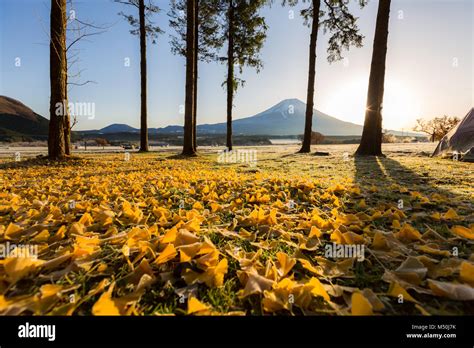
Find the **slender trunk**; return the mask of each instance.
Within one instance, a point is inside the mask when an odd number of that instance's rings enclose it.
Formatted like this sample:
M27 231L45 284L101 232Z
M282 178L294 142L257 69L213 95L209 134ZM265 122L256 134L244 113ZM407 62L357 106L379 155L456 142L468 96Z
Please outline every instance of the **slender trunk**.
M68 156L72 155L71 154L71 122L70 117L69 110L66 111L64 115L64 138L65 154ZM67 88L68 84L68 80L67 71L66 72L66 100L68 100L68 92ZM67 66L67 52L66 54L66 68Z
M140 151L145 152L149 151L148 137L147 114L147 72L146 49L146 42L145 11L145 7L144 0L139 0L139 8L140 42L140 59L141 81L141 124L140 147Z
M380 0L378 9L371 67L368 90L366 114L361 142L356 152L356 155L361 155L378 156L382 155L382 113L384 90L385 71L386 63L387 48L390 8L391 0Z
M315 78L316 60L316 56L319 22L320 0L313 0L312 6L313 8L311 34L310 38L309 61L307 95L305 119L305 126L302 146L299 152L302 153L309 153L311 150L311 144L312 126L314 103Z
M232 151L232 110L233 104L234 82L234 9L232 0L229 1L228 18L228 46L227 61L228 65L227 80L226 85L227 83L227 136L226 143L228 151Z
M195 40L194 63L195 76L194 85L194 99L193 120L193 145L194 151L197 151L197 99L198 77L198 62L199 56L198 58L199 50L199 0L196 0L196 8L195 31L195 35L194 42Z
M195 51L195 36L196 4L196 0L187 0L187 22L186 45L186 76L185 109L184 132L183 149L182 154L189 156L194 155L195 151L193 145L193 119L195 103L194 96L195 64L194 65Z
M51 92L50 101L50 117L48 143L48 157L55 160L65 158L66 151L65 146L64 132L65 116L68 113L66 85L67 79L66 44L66 0L51 0L51 6L50 29L50 88Z

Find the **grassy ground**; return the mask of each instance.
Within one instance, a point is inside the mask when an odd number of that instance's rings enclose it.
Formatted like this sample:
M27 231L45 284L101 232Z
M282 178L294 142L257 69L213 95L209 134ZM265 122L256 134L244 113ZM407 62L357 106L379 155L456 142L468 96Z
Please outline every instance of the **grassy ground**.
M215 148L203 149L197 158L181 159L173 149L147 154L132 154L128 162L122 154L83 154L67 163L46 166L44 159L19 162L4 158L0 171L0 243L6 246L17 246L22 255L3 249L5 258L0 265L0 314L121 314L144 315L175 314L319 315L376 314L394 315L465 314L474 312L474 214L473 164L428 158L428 145L390 145L385 148L387 158L352 158L353 146L318 146L319 151L330 151L330 156L296 155L294 147L263 147L257 149L257 166L244 163L218 163Z

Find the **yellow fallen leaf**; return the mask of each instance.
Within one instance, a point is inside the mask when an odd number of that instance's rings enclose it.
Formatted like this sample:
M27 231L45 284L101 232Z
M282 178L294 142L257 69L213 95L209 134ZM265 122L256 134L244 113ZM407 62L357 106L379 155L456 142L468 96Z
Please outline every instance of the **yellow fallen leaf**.
M474 229L472 228L470 229L466 227L458 225L451 227L451 232L461 237L469 239L474 239Z
M159 255L156 259L155 262L157 265L162 264L167 262L173 259L177 254L177 252L173 244L168 244L165 248Z
M425 253L447 257L448 257L451 255L450 251L446 250L440 250L436 245L432 244L433 245L425 245L417 246L416 249Z
M211 208L211 212L214 213L221 210L222 208L223 207L219 204L215 202L211 202L209 205Z
M400 221L395 219L395 220L392 221L392 225L390 226L393 228L397 228L395 229L401 228L401 226Z
M209 306L206 305L194 297L190 297L188 300L188 305L187 314L193 314L205 311L209 311Z
M308 238L314 237L315 236L319 238L320 236L321 238L322 233L320 229L315 226L312 226L310 232L308 236Z
M180 263L192 261L190 260L197 254L201 247L201 243L195 243L191 244L182 246L179 247L180 257L180 262L182 262Z
M474 286L474 264L470 263L466 261L463 261L460 268L460 280L473 286Z
M97 301L92 308L92 314L96 316L112 316L121 315L118 307L116 301L111 298L113 288L115 284L112 284L109 288L107 292L103 293Z
M83 214L83 215L78 222L86 227L91 225L94 221L92 217L89 213L88 213Z
M372 309L375 311L380 311L384 309L385 307L385 305L383 303L373 291L369 288L365 288L362 292L362 293L367 300L369 301L372 306Z
M459 216L454 209L450 208L446 213L442 215L442 218L445 220L452 220L459 219Z
M330 298L327 292L322 284L317 278L313 277L312 277L308 283L306 283L306 285L311 287L311 294L315 296L319 296L323 297L326 301L330 301Z
M176 247L184 245L195 244L193 243L199 242L199 237L198 237L194 234L184 229L180 229L177 233L175 239L174 244Z
M395 234L398 237L396 238L412 241L420 240L422 236L421 233L414 228L410 225L406 223L405 223L399 232Z
M279 276L282 277L289 273L296 263L296 259L291 257L286 254L282 252L278 252L276 256L277 256L278 262L279 267L277 268Z
M78 235L77 234L76 239L74 246L74 256L79 257L90 255L100 250L100 241L98 236L88 237Z
M191 232L199 232L200 230L200 228L201 220L197 218L193 218L193 219L185 223L182 227L182 228L187 230Z
M431 316L431 314L420 305L419 304L415 304L415 308L417 308L420 312L422 315L427 316Z
M247 280L245 284L245 288L239 291L239 296L242 298L257 293L261 293L265 290L270 290L275 282L262 276L255 272L245 272L247 275Z
M51 237L51 242L55 242L64 239L65 235L67 230L65 225L62 225L55 234L55 235Z
M387 293L387 295L399 298L400 298L401 295L404 302L406 300L411 302L418 303L418 301L411 296L398 282L395 281L390 284L390 287Z
M404 280L414 284L419 284L426 275L429 269L419 260L416 257L410 256L394 271L396 275Z
M443 282L433 280L429 279L428 284L430 288L435 295L445 297L453 300L466 301L470 301L474 300L474 288L468 285L462 284Z
M47 229L44 229L33 238L30 240L33 242L40 243L48 241L50 235Z
M174 226L166 232L166 233L163 237L160 242L163 243L171 243L175 241L177 234L178 230L177 230L176 226Z
M9 257L4 260L4 269L11 283L15 283L19 280L25 277L36 270L37 267L45 262L42 260L36 259L30 256L28 257Z
M378 231L377 231L374 236L372 243L372 247L376 250L386 250L389 248L388 244L387 239L383 234L382 232Z
M200 210L203 210L204 208L204 206L198 201L197 201L193 204L192 209Z
M351 303L352 303L351 308L351 314L357 316L364 316L373 315L373 308L371 304L367 298L360 292L355 292L352 294Z
M23 228L13 223L10 223L6 229L4 233L5 238L8 239L14 238L17 235L23 231Z

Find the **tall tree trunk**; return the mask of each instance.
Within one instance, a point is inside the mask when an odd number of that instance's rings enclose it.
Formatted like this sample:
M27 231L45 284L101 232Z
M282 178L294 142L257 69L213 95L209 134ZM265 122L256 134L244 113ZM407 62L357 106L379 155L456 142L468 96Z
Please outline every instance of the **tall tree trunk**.
M66 111L64 115L64 138L65 154L68 156L72 155L71 154L71 122L69 110ZM67 69L66 72L66 98L68 101L68 78L67 73L68 75ZM66 54L66 68L67 66L67 52Z
M185 110L184 133L183 149L182 154L185 155L190 156L195 154L193 134L193 119L195 104L194 95L195 77L195 66L194 62L195 58L195 32L196 10L196 0L187 0L187 22L186 45L186 81Z
M379 0L379 4L377 17L372 59L368 90L366 114L361 142L356 152L356 155L361 155L378 156L382 155L382 113L386 62L389 20L391 0Z
M66 48L66 0L51 0L50 33L50 115L48 143L48 155L50 159L56 160L65 158L66 151L64 134L65 116L68 112L67 89L67 71Z
M139 0L139 8L140 42L140 60L141 82L141 115L140 117L141 121L140 148L140 152L149 152L148 136L147 115L147 75L146 40L146 30L145 7L144 0Z
M195 76L194 85L194 99L193 120L193 145L194 151L197 151L197 99L198 77L198 63L199 55L198 57L199 51L199 0L196 0L196 7L195 30L195 35L194 42L195 40L194 63Z
M314 103L315 78L316 58L317 41L318 37L319 21L319 16L321 1L319 0L312 0L312 6L313 10L312 17L312 23L310 40L309 59L308 81L305 120L305 126L302 146L299 152L302 153L309 153L311 150L311 144L312 126Z
M226 143L228 151L232 151L232 111L233 105L234 83L234 13L233 0L229 0L228 19L228 46L227 61L228 65L227 80L226 84L227 86L227 136Z

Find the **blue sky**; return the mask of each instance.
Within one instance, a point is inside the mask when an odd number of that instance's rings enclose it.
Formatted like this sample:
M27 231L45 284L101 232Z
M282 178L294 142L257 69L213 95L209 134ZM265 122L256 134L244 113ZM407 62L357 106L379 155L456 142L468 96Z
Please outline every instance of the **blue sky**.
M428 118L445 114L463 116L474 103L473 35L474 29L474 2L470 0L393 0L391 16L387 65L384 128L395 129L408 129L418 117ZM93 80L98 83L70 89L70 101L96 103L96 119L80 118L76 129L97 129L112 123L126 123L138 128L140 104L139 73L139 40L129 33L129 25L116 14L121 10L134 11L110 0L73 0L77 18L101 25L109 25L107 32L80 43L80 60L71 73L83 70L81 80ZM49 99L49 0L1 0L0 5L0 93L20 100L43 116L48 117ZM269 26L268 37L262 55L265 67L258 76L253 69L246 69L243 78L247 81L245 87L239 90L235 100L234 117L238 118L250 116L262 111L287 98L298 98L305 101L307 77L309 29L304 26L297 10L274 5L262 11ZM326 59L327 36L321 34L318 43L317 78L315 101L317 109L344 120L362 124L372 49L372 43L378 1L371 0L365 9L359 10L354 1L353 11L360 17L359 25L365 38L363 48L353 48L345 55L348 60L330 65ZM164 10L154 18L166 33L160 36L156 45L148 44L149 102L149 126L156 127L184 123L180 107L184 102L184 58L170 54L167 0L154 0ZM198 123L224 122L226 106L225 90L220 86L225 77L225 67L217 63L200 63L198 110ZM126 58L130 59L130 67L123 66ZM18 57L21 61L21 66L15 66ZM295 10L294 19L290 11Z

